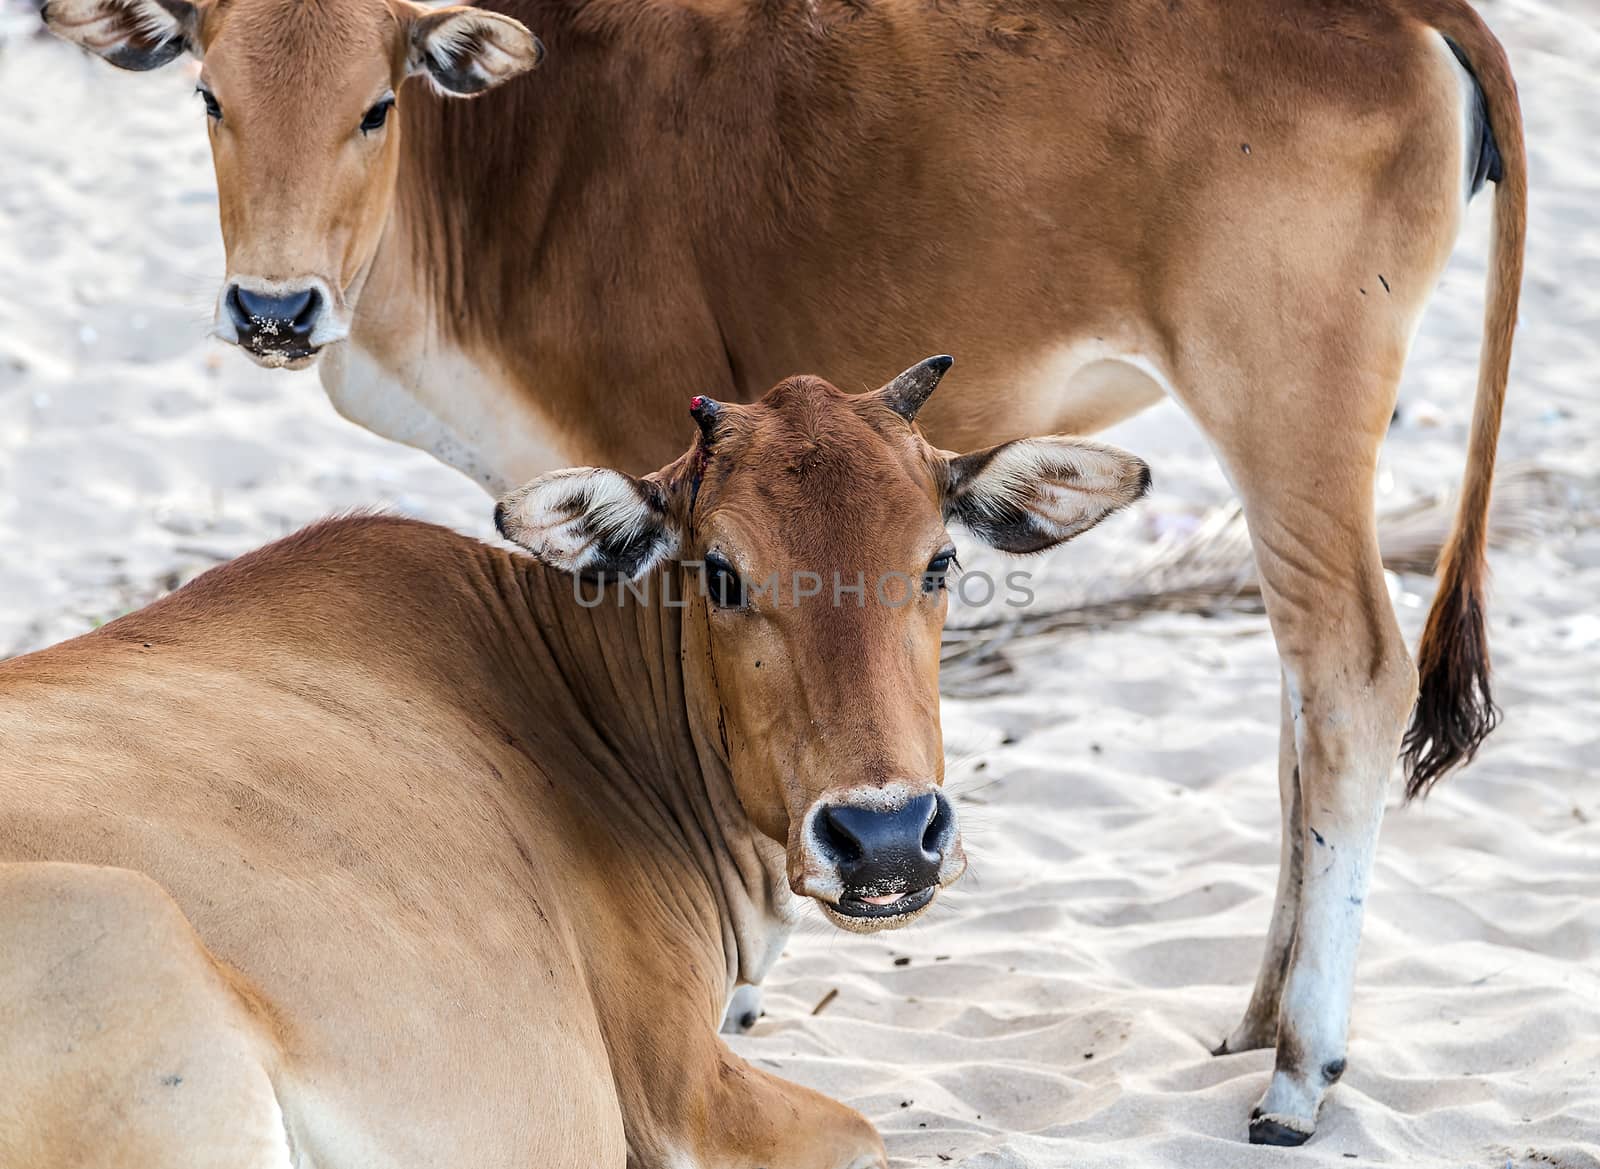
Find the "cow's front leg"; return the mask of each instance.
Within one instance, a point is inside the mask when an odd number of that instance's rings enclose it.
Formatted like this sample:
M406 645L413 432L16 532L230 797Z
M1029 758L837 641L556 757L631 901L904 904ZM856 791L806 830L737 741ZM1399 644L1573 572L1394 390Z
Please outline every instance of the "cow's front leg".
M629 977L613 985L621 994L603 995L608 1009L603 1010L628 1143L630 1169L879 1169L887 1164L882 1141L874 1127L856 1111L817 1092L759 1069L736 1055L712 1029L699 996L664 996L652 993L673 984L668 972L659 971L642 980Z
M880 1169L887 1165L883 1142L874 1127L856 1111L817 1092L769 1074L723 1048L718 1055L707 1130L696 1138L695 1164L712 1169Z
M740 984L734 991L730 998L720 1029L721 1033L732 1035L743 1034L752 1029L763 1013L763 993L760 985Z
M714 1035L692 1038L680 1034L662 1037L655 1051L673 1051L675 1066L635 1080L644 1097L625 1102L631 1169L815 1169L884 1169L887 1163L883 1143L873 1126L856 1111L815 1091L784 1080L754 1066L734 1054Z

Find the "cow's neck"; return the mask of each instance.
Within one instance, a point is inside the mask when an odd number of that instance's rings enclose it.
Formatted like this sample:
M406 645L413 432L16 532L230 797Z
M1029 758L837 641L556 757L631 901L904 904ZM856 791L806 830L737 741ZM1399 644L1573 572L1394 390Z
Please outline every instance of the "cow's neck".
M380 433L424 448L497 492L557 466L588 463L647 473L672 458L690 435L685 403L692 393L743 401L796 369L849 367L833 308L845 278L879 292L889 279L877 238L892 227L861 187L870 168L856 142L871 129L848 104L829 96L824 126L808 109L816 79L743 22L739 7L609 4L599 0L510 0L499 6L526 21L550 46L540 70L473 101L435 97L416 79L401 93L402 143L394 211L358 308L350 353L332 356L324 376L341 411ZM877 295L854 307L859 333L870 334ZM846 207L859 238L837 238ZM833 38L826 52L848 53L848 38ZM886 146L875 138L872 157L884 164Z
M730 992L735 980L758 981L781 951L795 907L786 883L784 850L752 826L735 792L717 728L696 712L699 703L682 657L683 624L691 610L661 603L683 596L674 565L647 581L648 604L629 594L620 605L616 588L602 594L529 561L519 561L530 623L529 649L542 674L557 676L565 693L553 697L576 714L570 731L594 774L585 776L581 798L597 824L648 838L653 891L669 907L665 917L684 914L683 927L706 936L723 964ZM715 905L714 919L703 916L708 890ZM549 707L533 716L549 717Z

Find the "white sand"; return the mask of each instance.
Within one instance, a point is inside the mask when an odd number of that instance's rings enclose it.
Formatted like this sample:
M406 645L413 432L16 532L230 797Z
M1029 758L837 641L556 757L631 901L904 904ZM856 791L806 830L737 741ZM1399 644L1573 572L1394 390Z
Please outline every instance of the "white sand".
M797 939L769 985L768 1016L738 1047L751 1058L849 1100L881 1124L897 1165L1217 1167L1282 1166L1600 1166L1600 793L1591 777L1600 758L1600 529L1573 527L1497 554L1492 638L1505 723L1477 762L1423 806L1393 813L1385 828L1368 915L1347 1077L1331 1095L1316 1139L1298 1152L1243 1145L1246 1114L1265 1085L1272 1055L1207 1056L1244 1007L1271 905L1278 842L1275 772L1277 666L1263 618L1163 617L1013 649L1015 693L945 702L952 776L975 864L961 891L911 931L862 940L816 924ZM312 374L267 374L203 338L222 264L202 115L183 70L129 76L33 35L35 16L8 0L0 13L0 655L38 647L112 617L211 564L335 509L378 504L486 534L488 502L465 478L337 419ZM1533 226L1522 324L1503 453L1573 475L1592 503L1600 440L1600 151L1595 138L1600 12L1591 1L1493 0L1482 11L1507 41L1522 84L1533 165ZM1481 199L1416 346L1383 469L1386 493L1397 500L1459 481L1479 334L1488 203ZM1082 539L1064 557L1081 568L1227 494L1200 441L1175 410L1161 408L1112 435L1156 466L1158 494L1140 514ZM1405 579L1401 614L1414 639L1430 582Z

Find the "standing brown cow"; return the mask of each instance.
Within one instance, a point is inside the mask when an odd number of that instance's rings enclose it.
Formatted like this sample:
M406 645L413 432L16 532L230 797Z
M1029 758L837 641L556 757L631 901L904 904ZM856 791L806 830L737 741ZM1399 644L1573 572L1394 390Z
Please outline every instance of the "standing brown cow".
M1341 1074L1363 905L1391 766L1404 736L1413 795L1471 756L1493 724L1484 623L1484 527L1518 297L1525 230L1526 165L1516 92L1503 50L1464 0L498 0L497 7L426 9L407 0L49 0L49 26L129 69L195 53L217 172L228 272L217 301L216 333L272 366L315 361L339 410L379 433L426 449L495 491L565 462L655 467L681 442L678 405L686 390L746 401L786 370L812 366L856 387L882 355L948 345L963 357L963 381L923 419L933 440L960 449L1046 430L1093 431L1171 394L1206 432L1243 498L1283 672L1280 784L1285 838L1278 896L1255 994L1223 1051L1277 1044L1277 1068L1250 1128L1252 1140L1298 1144L1311 1133L1324 1093ZM1373 472L1414 328L1458 234L1467 200L1486 180L1497 184L1492 277L1465 491L1421 651L1420 687L1386 594L1374 531ZM530 25L552 46L548 65L491 101L456 102L533 68L543 53Z

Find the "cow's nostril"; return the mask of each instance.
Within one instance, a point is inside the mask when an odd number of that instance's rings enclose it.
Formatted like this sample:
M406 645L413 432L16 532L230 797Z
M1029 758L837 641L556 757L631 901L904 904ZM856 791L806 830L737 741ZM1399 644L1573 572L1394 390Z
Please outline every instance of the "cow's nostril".
M953 817L948 801L942 794L936 794L932 811L922 838L923 851L935 857L941 857L948 841Z
M853 864L861 859L863 850L860 836L852 827L842 809L830 806L823 809L818 819L818 833L822 844L832 855L835 861L841 865Z
M294 298L300 302L291 319L299 330L308 333L320 312L321 295L314 287Z

